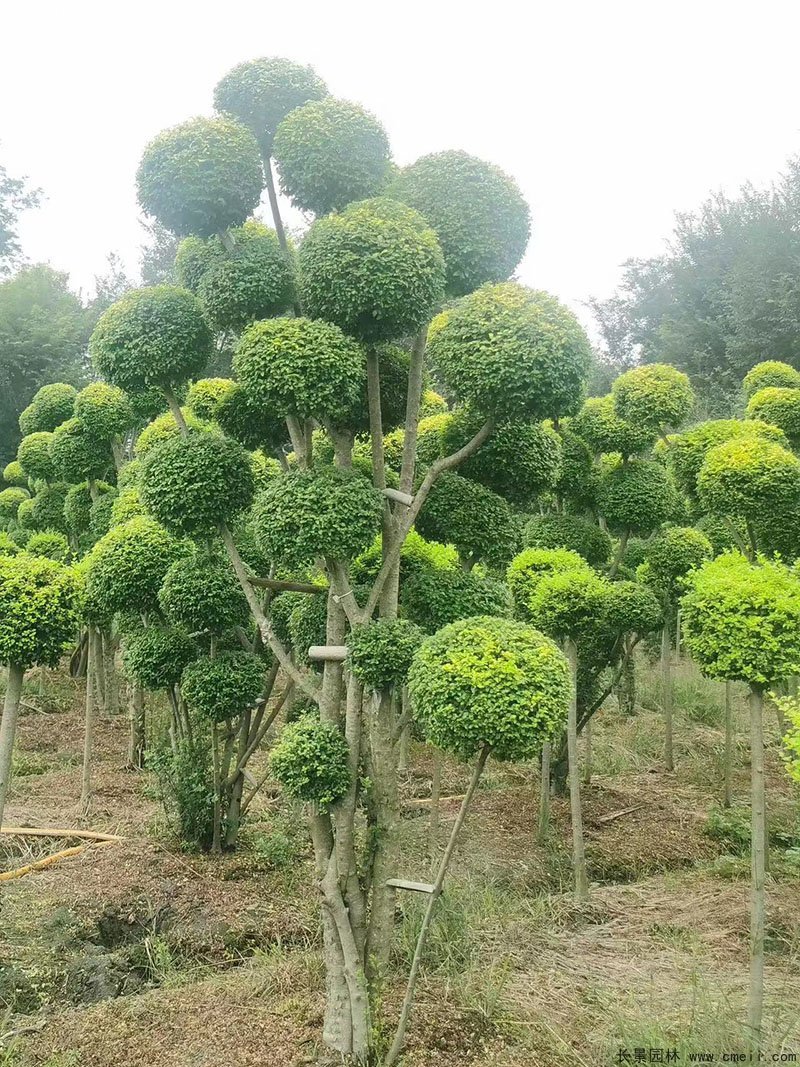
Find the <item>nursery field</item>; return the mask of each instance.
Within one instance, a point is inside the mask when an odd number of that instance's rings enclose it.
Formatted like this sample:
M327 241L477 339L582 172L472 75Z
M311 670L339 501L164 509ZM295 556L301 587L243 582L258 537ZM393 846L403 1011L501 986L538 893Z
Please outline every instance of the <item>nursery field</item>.
M553 797L551 833L544 847L536 844L539 769L525 764L490 764L475 798L428 944L404 1062L415 1067L594 1067L637 1062L724 1062L722 1056L746 1049L747 948L749 925L749 756L745 686L733 686L737 739L732 808L721 808L724 685L706 680L686 661L675 667L675 772L664 772L659 674L643 654L639 657L636 713L622 714L612 696L594 719L591 781L582 787L590 891L588 903L575 902L568 798ZM5 1067L203 1067L207 1065L296 1065L318 1062L325 982L312 849L301 810L269 783L259 795L236 852L217 857L183 849L163 813L154 774L126 769L128 724L125 715L98 717L93 809L86 821L79 806L83 733L83 683L51 671L41 698L38 671L25 684L12 787L4 820L7 826L85 828L121 836L120 842L97 846L3 885L0 924L0 1062ZM779 758L778 723L767 708L766 729L770 848L767 901L764 1055L769 1062L792 1062L800 1052L800 825L788 778ZM431 873L430 837L431 749L415 741L402 779L401 876L425 882ZM397 1013L422 914L418 894L399 894L390 970L381 995L389 1020ZM79 840L3 836L2 865L7 872L73 845ZM470 772L464 764L447 760L442 775L438 853L458 809ZM150 716L153 731L168 710L154 703Z

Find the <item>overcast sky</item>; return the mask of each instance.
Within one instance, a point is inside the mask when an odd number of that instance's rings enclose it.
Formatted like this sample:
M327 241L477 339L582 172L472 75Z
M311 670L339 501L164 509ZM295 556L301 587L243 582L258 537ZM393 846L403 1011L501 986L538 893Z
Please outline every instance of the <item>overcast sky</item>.
M109 251L116 250L135 271L141 239L133 178L143 146L158 130L211 110L213 85L233 64L261 55L280 55L314 65L333 93L362 103L383 119L400 165L439 148L460 148L495 162L517 179L533 210L533 236L519 275L524 282L551 291L577 308L589 296L610 294L626 257L658 253L671 229L673 212L695 207L711 189L735 190L744 181L769 182L800 147L800 98L797 73L800 7L795 0L754 3L737 0L554 0L550 3L471 0L294 2L279 6L266 0L96 2L92 0L5 0L0 15L4 44L0 75L0 158L12 172L28 174L48 194L44 207L26 217L21 234L27 256L69 271L73 286L88 292Z

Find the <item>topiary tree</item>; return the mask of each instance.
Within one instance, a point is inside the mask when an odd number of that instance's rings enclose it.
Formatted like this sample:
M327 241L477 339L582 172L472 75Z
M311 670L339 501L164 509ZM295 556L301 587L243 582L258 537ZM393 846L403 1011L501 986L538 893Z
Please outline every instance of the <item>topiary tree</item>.
M215 377L198 379L189 388L186 399L186 408L188 412L202 422L209 422L216 419L221 404L233 390L237 388L237 383L228 378Z
M52 431L36 431L22 438L18 447L17 459L26 478L33 480L49 481L53 479L55 473L53 461L50 452L50 446L53 436Z
M17 517L16 516L21 503L26 500L30 499L30 494L26 489L18 487L11 486L0 491L0 522L5 524Z
M519 526L507 502L495 492L454 472L445 472L436 482L417 518L416 528L427 539L454 544L467 570L481 560L494 567L504 567L519 547L520 533Z
M550 549L538 548L528 548L519 553L509 564L506 574L506 580L512 595L516 613L522 620L529 620L529 605L542 578L557 573L575 570L589 570L588 563L577 552L563 548Z
M45 530L32 535L26 546L26 551L32 555L44 557L63 563L68 561L71 553L68 541L64 534L55 530Z
M55 666L73 637L77 621L77 580L72 570L55 561L23 552L16 555L0 555L0 659L7 665L8 673L0 732L0 826L2 822L11 774L13 750L25 671L34 665Z
M694 395L688 375L667 364L648 364L630 369L618 377L611 388L616 413L628 424L645 429L663 437L669 429L676 429L686 420L694 405Z
M697 479L708 452L715 447L738 437L758 437L785 446L789 445L784 434L775 426L753 419L743 420L727 419L704 422L680 434L671 436L668 461L679 489L694 501L698 500Z
M383 619L370 626L357 628L348 636L348 665L350 670L368 689L375 690L390 689L404 684L414 656L422 641L424 635L420 628L406 619Z
M3 471L3 481L10 487L15 487L28 488L28 479L18 461L14 460L7 464Z
M186 666L198 657L197 645L182 627L155 625L145 627L127 638L123 658L123 662L127 675L144 688L153 691L164 689L170 692L180 680Z
M523 531L523 542L525 547L550 549L561 548L568 549L579 554L593 567L597 569L603 568L609 561L612 550L612 540L608 533L595 523L575 515L547 514L532 517L526 524Z
M102 441L92 435L83 420L75 416L60 425L53 433L49 444L54 476L69 484L98 478L105 474L110 463L110 454Z
M795 575L779 563L751 563L738 553L727 553L697 569L681 602L687 645L704 672L711 677L743 681L750 685L751 765L751 865L752 891L750 964L749 1023L753 1052L758 1057L762 1027L765 924L764 888L766 861L766 834L763 723L763 692L769 687L800 672L800 583Z
M40 432L50 432L73 415L76 392L74 387L65 383L52 383L41 387L34 396L30 404L20 415L19 422L21 433L26 436Z
M68 486L62 483L43 486L30 500L24 501L20 504L17 514L20 523L27 525L29 529L41 531L51 529L66 532L66 523L64 510Z
M182 627L189 633L221 635L226 631L245 626L249 617L248 605L227 558L197 550L190 554L176 559L167 570L158 593L159 606L172 623Z
M647 424L627 422L618 415L613 394L608 396L588 398L570 423L571 430L584 440L596 454L607 453L618 453L624 458L649 449L657 438L657 431Z
M792 366L780 361L763 361L753 366L742 381L745 395L748 400L761 389L774 387L779 388L800 389L800 372Z
M672 483L665 469L658 462L641 459L634 459L611 467L602 475L598 488L598 507L610 530L620 536L618 547L610 572L613 577L621 563L629 537L633 534L648 535L670 518L676 504L676 494Z
M800 388L765 387L753 394L749 400L747 407L748 416L776 426L783 431L791 445L796 448L800 443Z
M410 205L426 218L438 235L446 261L448 294L456 297L466 295L484 284L504 281L511 275L524 255L530 235L530 215L528 206L513 179L491 164L460 151L446 151L425 156L400 171L388 191L393 197Z
M107 443L111 449L117 469L123 466L122 439L135 424L136 416L128 396L122 389L104 382L95 382L84 388L75 398L75 415L84 425L89 436L98 442Z
M479 614L490 614L496 616L508 616L510 612L510 600L508 588L499 581L484 577L475 570L467 572L460 568L427 566L410 575L401 585L400 605L405 616L428 633L433 633L455 621Z
M292 306L295 299L295 281L293 264L281 246L275 233L262 227L245 241L238 241L229 257L222 258L202 274L197 291L208 322L217 333L240 331L252 321L267 318L285 311Z
M285 726L270 756L270 768L273 775L290 797L315 804L324 810L343 797L350 785L349 757L348 749L343 737L333 724L321 721L309 714Z

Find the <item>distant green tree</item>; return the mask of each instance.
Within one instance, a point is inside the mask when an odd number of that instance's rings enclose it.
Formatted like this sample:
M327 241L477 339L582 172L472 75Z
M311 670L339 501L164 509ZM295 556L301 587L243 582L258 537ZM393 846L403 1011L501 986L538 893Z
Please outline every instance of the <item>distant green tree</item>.
M9 273L20 262L21 252L17 231L18 219L21 212L32 209L40 205L42 194L41 190L29 187L26 178L13 178L4 166L0 163L0 277Z

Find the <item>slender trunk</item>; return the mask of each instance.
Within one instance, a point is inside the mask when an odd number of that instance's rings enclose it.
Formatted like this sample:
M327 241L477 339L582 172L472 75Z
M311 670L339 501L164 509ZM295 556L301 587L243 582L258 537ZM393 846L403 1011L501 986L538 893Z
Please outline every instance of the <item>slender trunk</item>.
M84 815L88 814L91 802L91 767L94 736L96 701L95 696L94 677L99 657L97 653L99 634L95 628L90 626L88 638L89 642L89 654L86 683L84 744L81 789L81 809Z
M105 711L107 715L114 716L118 714L120 709L119 692L119 680L116 668L115 657L117 640L109 630L102 635L102 645L105 681Z
M445 878L468 810L490 751L488 745L484 745L477 759L469 785L456 819L432 889L418 938L404 999L396 1032L390 1049L383 1063L383 1067L392 1067L397 1061L403 1047L421 963L432 921L435 908L442 891Z
M397 873L399 844L400 808L397 779L396 751L393 741L394 725L393 703L389 692L384 691L374 697L369 718L373 800L375 823L373 829L372 896L367 944L367 961L371 975L382 975L388 966L394 924L395 904L395 889L386 883Z
M682 616L681 609L677 608L676 616L675 652L678 661L680 661L681 653L682 635L681 637L682 625Z
M221 778L218 726L215 721L212 725L212 754L214 794L212 852L216 854L221 853Z
M569 665L572 683L568 714L567 732L571 818L573 842L573 862L575 882L574 888L576 900L582 902L588 899L588 878L586 866L580 791L580 769L578 757L577 734L577 687L578 653L576 643L569 637L565 642L565 652Z
M723 796L723 806L727 808L731 807L732 789L733 756L734 750L734 725L732 712L731 681L725 681L725 730L724 753Z
M405 773L408 771L410 762L410 754L412 734L411 722L407 721L403 727L398 742L398 771ZM409 712L409 697L407 687L403 686L401 694L401 718L405 719Z
M542 846L546 843L550 827L550 794L551 790L550 779L551 746L548 741L542 745L541 761L540 796L537 833L537 843Z
M11 779L13 751L25 668L16 664L8 664L8 676L2 718L0 722L0 826L2 826L5 805Z
M438 852L438 842L440 807L442 762L444 757L440 749L433 748L433 764L428 836L429 840L429 855L432 863L435 863Z
M630 530L626 530L621 536L615 553L612 562L609 572L609 577L614 578L623 560L630 534Z
M763 727L763 691L753 685L749 696L751 729L751 924L750 947L750 984L748 1008L751 1050L756 1056L760 1050L762 1026L764 983L766 833L766 814Z
M583 731L585 740L583 773L582 780L585 785L591 784L593 755L592 746L592 719L590 718L586 723Z
M240 762L247 752L249 742L252 712L249 708L241 717L239 728L238 743L236 754L236 773L230 787L230 802L228 808L226 823L225 848L234 848L237 842L241 816L241 807L244 788L244 768L239 769Z
M288 252L287 240L278 202L275 186L271 160L269 152L263 151L263 169L273 223L280 246L284 252Z
M671 641L668 623L665 622L662 632L661 652L662 702L665 735L664 750L665 767L667 771L674 771L673 724L673 702L671 668Z
M427 327L423 327L416 337L412 349L409 372L403 451L399 488L402 492L411 493L413 485L416 459L416 449L424 373Z
M46 697L47 683L47 671L45 666L41 665L39 669L39 685L38 694L40 702L43 706Z
M129 713L130 721L129 765L134 769L141 769L145 766L146 752L146 733L144 691L140 685L132 682L131 689L131 696Z

